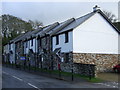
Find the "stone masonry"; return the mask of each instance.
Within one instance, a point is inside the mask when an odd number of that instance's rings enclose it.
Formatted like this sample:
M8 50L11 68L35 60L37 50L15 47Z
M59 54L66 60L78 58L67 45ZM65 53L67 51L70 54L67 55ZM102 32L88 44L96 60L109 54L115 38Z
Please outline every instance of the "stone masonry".
M73 53L73 62L75 63L90 64L96 65L96 72L99 72L97 73L101 72L105 72L112 71L113 66L114 66L119 63L118 54L101 54L87 53Z
M75 74L76 73L77 73L81 75L89 76L91 73L91 76L95 76L98 74L96 73L105 72L111 72L113 67L114 66L119 63L118 58L119 55L115 54L103 54L87 53L74 53L70 52L69 55L69 61L68 63L62 62L60 62L61 66L61 70L67 72L71 72L72 68ZM58 62L54 63L54 70L58 70L57 65L57 63ZM63 54L63 59L64 57L64 52Z
M68 58L69 60L66 64L65 60L64 62L60 62L61 70L67 72L72 72L72 68L73 69L73 73L79 74L82 75L87 76L91 75L93 78L95 75L95 65L91 64L78 63L74 63L73 60L74 59L73 56L74 54L71 52L69 52L69 57ZM57 67L58 62L56 60L54 63L54 70L58 70L58 65ZM62 57L65 58L65 53L62 53Z

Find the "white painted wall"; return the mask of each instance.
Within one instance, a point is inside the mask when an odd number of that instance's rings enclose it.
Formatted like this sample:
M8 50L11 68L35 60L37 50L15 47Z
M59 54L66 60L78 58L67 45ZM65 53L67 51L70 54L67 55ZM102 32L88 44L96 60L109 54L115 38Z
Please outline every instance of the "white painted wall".
M28 41L30 42L30 49L32 49L34 53L35 52L37 51L37 41L34 37L33 42L33 46L31 46L31 41L33 40Z
M28 54L29 52L30 44L29 46L30 42L31 41L25 41L24 44L24 54ZM26 42L27 44L27 49L26 46Z
M10 50L14 51L14 43L11 43L10 46L11 46Z
M11 43L9 47L10 47L9 51L10 55L10 63L15 63L15 43ZM12 55L10 52L11 50L13 53Z
M74 28L73 35L73 52L78 53L97 53L114 54L118 54L118 36L120 37L118 34L110 24L98 13L95 14L95 15L90 18L82 24L75 29Z
M67 43L65 43L65 34L63 34L59 35L59 43L60 44L56 45L56 38L55 35L52 39L52 44L53 42L52 46L53 44L53 49L52 47L53 51L57 48L61 48L61 52L69 52L73 50L73 35L72 31L68 33L69 35L69 42Z

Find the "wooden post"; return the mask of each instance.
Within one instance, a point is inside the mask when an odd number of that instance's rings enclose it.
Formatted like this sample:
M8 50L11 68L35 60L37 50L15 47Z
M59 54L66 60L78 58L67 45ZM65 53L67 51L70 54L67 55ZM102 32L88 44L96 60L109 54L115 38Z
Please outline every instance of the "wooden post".
M92 72L91 74L91 68L89 64L89 80L91 80L91 76Z
M72 66L72 82L74 80L73 71L73 63Z

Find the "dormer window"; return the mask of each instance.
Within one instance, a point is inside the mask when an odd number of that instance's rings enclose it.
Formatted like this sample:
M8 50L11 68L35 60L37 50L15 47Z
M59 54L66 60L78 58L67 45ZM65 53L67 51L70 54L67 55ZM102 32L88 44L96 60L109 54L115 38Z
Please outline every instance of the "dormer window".
M56 45L60 44L59 43L59 35L57 35L56 38Z
M65 32L65 43L68 43L69 41L69 37L68 32Z

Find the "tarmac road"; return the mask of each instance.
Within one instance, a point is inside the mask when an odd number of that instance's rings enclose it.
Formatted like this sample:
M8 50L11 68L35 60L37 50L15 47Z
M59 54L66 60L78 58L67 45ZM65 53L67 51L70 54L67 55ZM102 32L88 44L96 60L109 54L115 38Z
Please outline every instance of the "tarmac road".
M78 82L80 83L76 82L70 82L56 79L42 76L38 75L37 75L23 71L10 68L6 67L2 67L2 88L34 88L39 90L49 88L89 88L87 89L92 88L117 88L117 84L113 85L112 83L112 85L108 85L107 83L107 85L103 83L93 83L84 81Z

